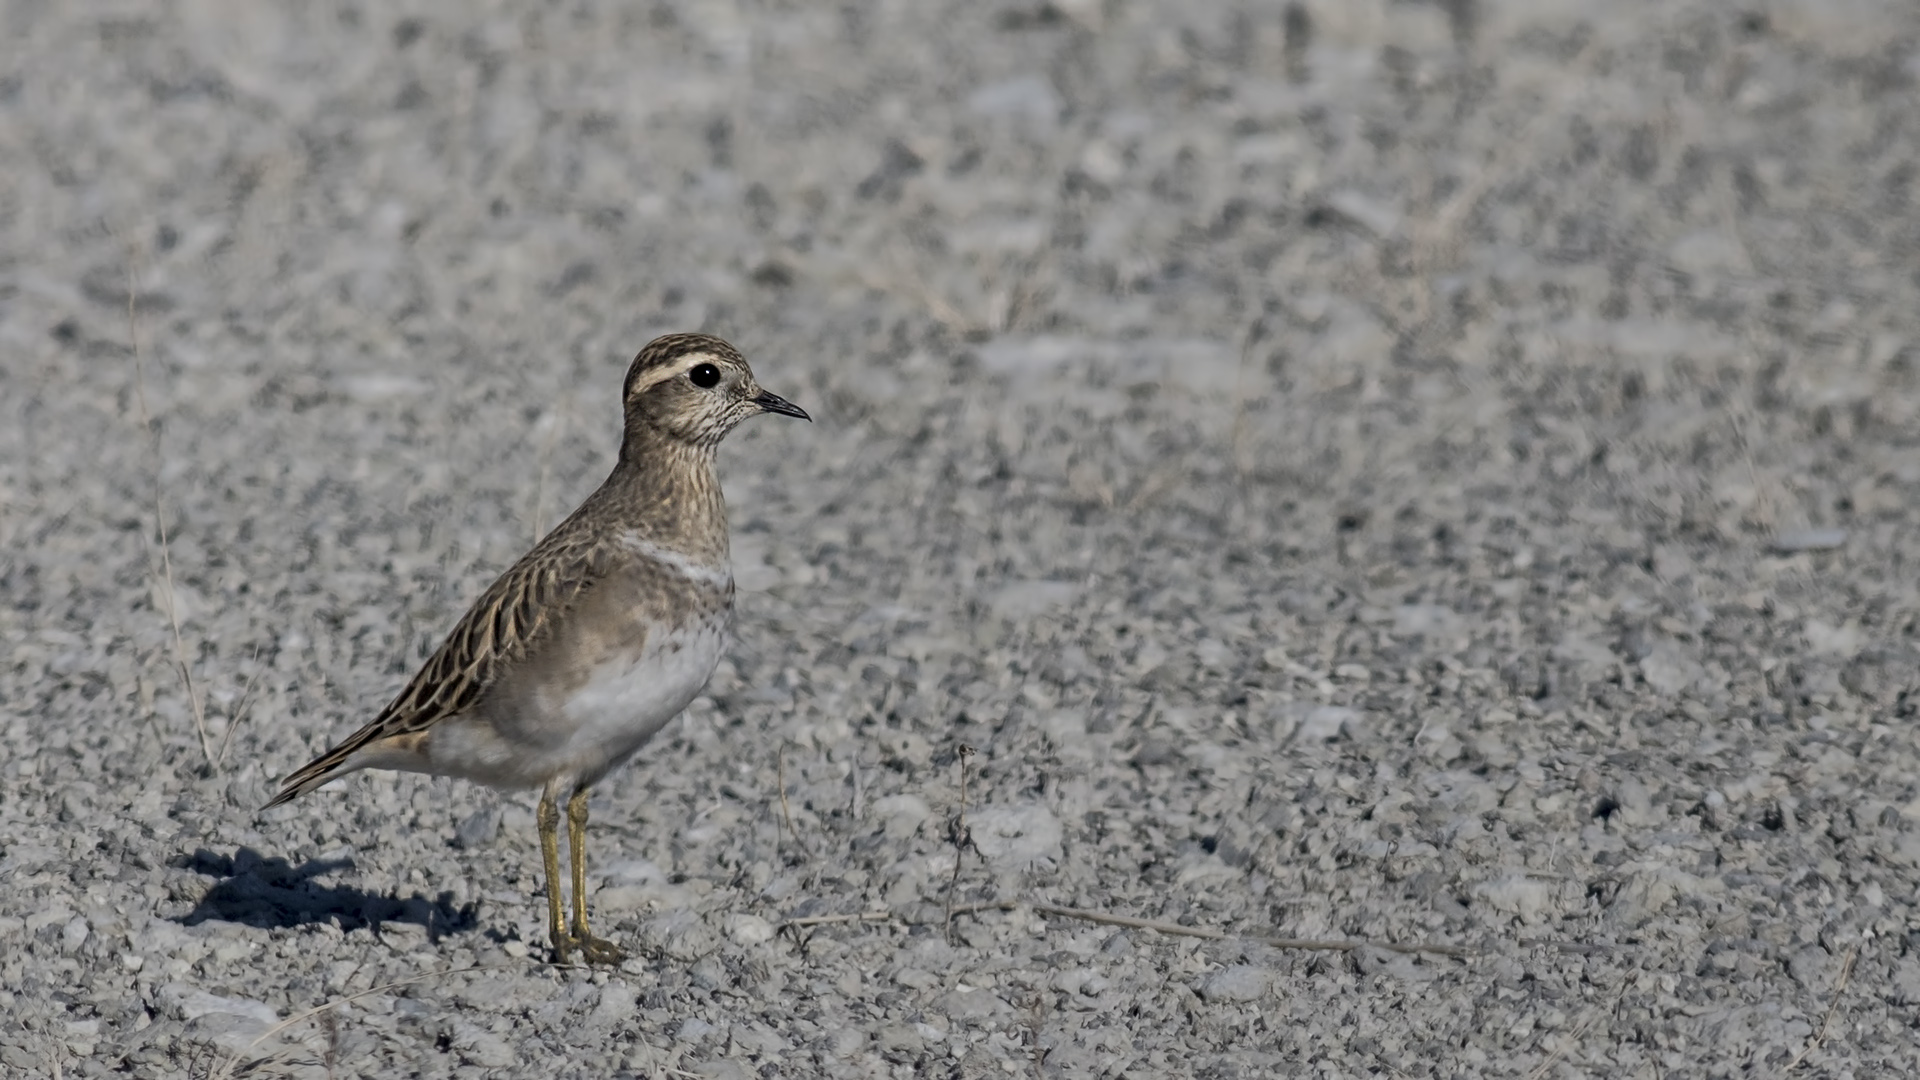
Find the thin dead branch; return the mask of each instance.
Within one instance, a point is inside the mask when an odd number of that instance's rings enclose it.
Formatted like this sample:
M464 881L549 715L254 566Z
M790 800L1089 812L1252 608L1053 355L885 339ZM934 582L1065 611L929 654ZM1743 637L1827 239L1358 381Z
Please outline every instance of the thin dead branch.
M974 843L965 820L967 794L968 764L975 751L970 745L962 744L958 749L960 770L959 779L959 802L950 828L949 837L955 848L955 862L946 893L943 932L947 941L951 944L951 925L954 912L953 899L965 852Z

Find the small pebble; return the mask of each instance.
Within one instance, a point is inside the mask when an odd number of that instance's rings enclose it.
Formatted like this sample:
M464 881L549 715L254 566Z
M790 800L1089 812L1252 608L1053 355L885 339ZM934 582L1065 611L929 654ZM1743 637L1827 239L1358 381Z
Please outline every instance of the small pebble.
M1823 551L1836 549L1844 545L1849 535L1848 530L1841 528L1811 528L1781 532L1775 536L1771 546L1775 552L1789 554L1812 551Z
M696 1042L717 1030L715 1026L707 1021L698 1017L689 1017L681 1023L675 1035L676 1041L692 1043Z
M990 861L1012 867L1023 866L1045 858L1054 858L1060 856L1063 830L1059 819L1041 803L1024 803L984 807L969 815L968 824L975 846Z
M728 921L728 935L735 943L744 946L749 946L761 944L771 939L775 932L774 927L765 918L749 913L732 915Z
M499 833L502 817L501 810L495 806L477 811L463 819L455 828L456 845L465 850L476 850L490 845Z
M1209 976L1199 985L1198 992L1202 998L1208 1001L1243 1003L1258 1000L1266 996L1272 985L1273 973L1267 969L1250 965L1233 965Z

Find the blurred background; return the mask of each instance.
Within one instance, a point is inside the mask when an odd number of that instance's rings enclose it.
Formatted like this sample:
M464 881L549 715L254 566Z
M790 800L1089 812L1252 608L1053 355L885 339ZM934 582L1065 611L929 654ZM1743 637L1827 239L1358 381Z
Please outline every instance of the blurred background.
M188 982L286 1015L363 984L296 974L361 947L304 885L248 876L264 857L331 867L363 898L445 890L491 930L534 924L525 801L419 778L358 778L294 815L254 822L273 781L377 710L494 574L575 505L613 462L619 373L651 335L694 328L726 336L816 425L748 425L723 450L741 596L738 647L661 756L610 781L595 820L624 819L630 936L662 905L708 918L939 903L959 857L965 899L1035 895L1154 918L1294 934L1442 938L1522 951L1439 974L1205 950L1096 954L1097 982L982 973L982 956L1051 956L1043 930L995 913L911 994L839 975L898 969L907 939L855 927L824 959L721 950L775 1043L726 1018L669 962L627 972L642 1011L570 1059L601 1075L667 1061L833 1069L1259 1070L1304 1063L1429 1075L1436 1062L1643 1071L1791 1060L1834 1000L1850 1034L1819 1052L1870 1070L1913 1061L1898 1010L1920 999L1920 964L1904 953L1917 877L1915 500L1920 488L1919 16L1910 5L1852 0L1685 3L1075 0L938 3L239 4L0 5L0 881L0 992L34 1004L7 1067L180 1069L198 1019L161 989ZM1002 808L1008 840L982 865L945 843L959 745L982 750L970 802ZM235 954L179 937L216 884L250 898ZM395 1069L449 1052L398 1020L348 1048ZM554 1026L513 1004L488 1039L529 1054ZM926 1004L963 977L1000 995L980 1017ZM476 931L417 950L481 962L500 948ZM1544 938L1640 943L1586 954L1511 945ZM750 976L771 963L807 1005ZM469 1065L500 1055L458 1032Z

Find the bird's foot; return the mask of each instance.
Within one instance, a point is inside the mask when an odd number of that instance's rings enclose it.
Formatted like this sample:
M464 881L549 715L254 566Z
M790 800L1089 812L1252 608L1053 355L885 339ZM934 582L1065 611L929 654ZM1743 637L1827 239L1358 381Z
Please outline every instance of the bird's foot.
M572 937L568 943L580 951L582 958L587 964L613 966L622 963L627 957L626 952L611 941L586 934Z
M586 931L576 931L572 933L558 932L550 934L554 964L565 967L571 963L575 952L587 965L618 965L627 958L626 952L609 940L596 937Z

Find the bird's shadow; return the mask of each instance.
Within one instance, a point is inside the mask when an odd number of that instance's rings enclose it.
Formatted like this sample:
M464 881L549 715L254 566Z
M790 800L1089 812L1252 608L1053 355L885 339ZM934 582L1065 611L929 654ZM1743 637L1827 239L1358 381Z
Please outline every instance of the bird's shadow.
M217 880L191 911L175 920L187 926L211 920L221 920L259 928L289 928L314 923L337 922L343 931L378 926L383 923L414 923L425 927L431 940L472 930L476 924L476 902L455 906L450 891L430 900L417 893L411 896L379 895L348 885L323 885L314 878L353 866L352 859L310 860L297 867L280 858L265 857L244 846L228 857L204 848L176 860L174 865Z

